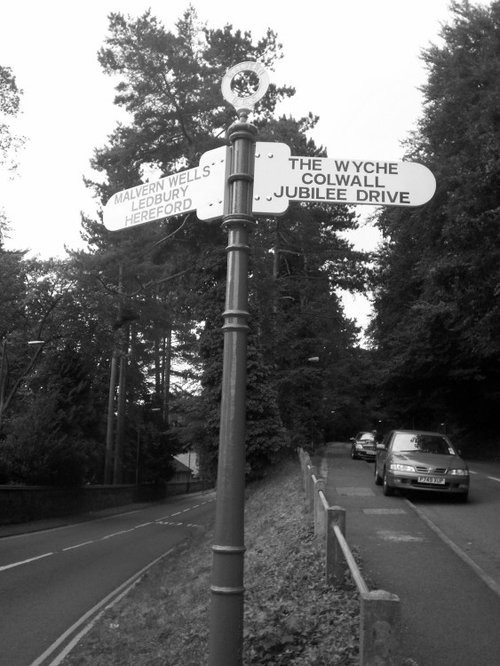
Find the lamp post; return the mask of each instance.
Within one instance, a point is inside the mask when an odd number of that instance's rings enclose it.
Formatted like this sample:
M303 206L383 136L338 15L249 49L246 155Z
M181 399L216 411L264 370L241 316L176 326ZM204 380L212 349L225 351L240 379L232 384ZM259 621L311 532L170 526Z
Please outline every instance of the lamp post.
M314 418L313 413L311 408L310 415L310 428L311 446L313 452L315 447L314 430ZM319 363L320 359L319 356L312 356L307 358L307 362L310 363L314 364Z
M9 373L9 368L7 352L8 341L6 337L2 341L2 357L0 363L0 427L1 427L3 416L16 394L24 379L29 375L42 351L46 341L37 339L27 341L27 345L37 345L36 351L29 360L24 370L15 381L10 391L7 390Z

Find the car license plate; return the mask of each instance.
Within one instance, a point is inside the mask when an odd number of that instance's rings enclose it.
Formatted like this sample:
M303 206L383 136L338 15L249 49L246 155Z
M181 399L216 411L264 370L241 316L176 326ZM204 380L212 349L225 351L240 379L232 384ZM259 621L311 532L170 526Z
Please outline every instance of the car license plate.
M433 484L440 485L444 485L445 483L445 479L440 477L430 476L419 476L417 480L418 480L418 483Z

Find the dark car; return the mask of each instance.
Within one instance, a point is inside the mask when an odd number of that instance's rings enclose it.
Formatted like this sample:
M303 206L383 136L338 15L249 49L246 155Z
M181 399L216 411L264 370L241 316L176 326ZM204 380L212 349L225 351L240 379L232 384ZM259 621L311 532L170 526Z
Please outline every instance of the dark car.
M435 432L411 430L396 430L389 433L377 447L375 466L375 483L383 486L384 495L392 495L395 489L404 490L421 490L453 494L463 501L467 500L469 489L469 471L467 465L445 435Z
M375 441L375 437L373 433L368 431L361 431L353 438L351 438L351 457L354 459L374 460L376 455Z

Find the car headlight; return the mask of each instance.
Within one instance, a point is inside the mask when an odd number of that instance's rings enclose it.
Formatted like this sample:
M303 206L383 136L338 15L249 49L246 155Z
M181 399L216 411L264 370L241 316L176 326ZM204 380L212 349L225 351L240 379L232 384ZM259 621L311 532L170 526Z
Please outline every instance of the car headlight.
M411 472L415 472L416 471L414 467L413 466L399 463L390 463L389 467L391 471Z
M359 450L363 449L363 448L362 444L358 443L355 446L356 449Z
M449 470L449 474L451 475L462 476L468 476L469 474L468 470L467 469L459 468L454 468Z

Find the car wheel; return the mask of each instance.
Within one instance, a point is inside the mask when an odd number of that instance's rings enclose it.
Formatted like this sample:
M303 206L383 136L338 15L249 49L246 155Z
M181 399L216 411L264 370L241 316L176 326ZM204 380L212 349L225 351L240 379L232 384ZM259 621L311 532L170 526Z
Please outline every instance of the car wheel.
M383 494L386 496L390 496L394 494L394 489L390 486L389 485L387 481L387 475L386 471L384 471L383 482Z
M352 447L351 450L351 457L353 460L357 458L357 456L354 449Z
M457 494L456 498L456 502L457 501L461 503L467 503L468 499L468 492L465 493Z
M379 486L382 485L382 478L379 476L376 463L375 462L374 468L374 472L375 484Z

